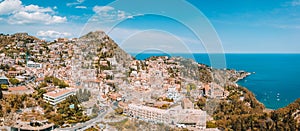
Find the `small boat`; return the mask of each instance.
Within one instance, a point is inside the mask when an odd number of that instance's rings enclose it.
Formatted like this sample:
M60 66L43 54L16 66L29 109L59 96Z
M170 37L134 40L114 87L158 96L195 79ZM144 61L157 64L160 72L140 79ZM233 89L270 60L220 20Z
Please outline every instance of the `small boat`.
M280 101L279 97L277 100L278 101Z

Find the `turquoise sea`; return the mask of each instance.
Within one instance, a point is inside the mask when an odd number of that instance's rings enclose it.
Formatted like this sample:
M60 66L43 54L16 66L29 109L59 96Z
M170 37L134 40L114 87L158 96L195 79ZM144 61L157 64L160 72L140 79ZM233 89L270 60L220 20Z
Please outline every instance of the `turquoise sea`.
M277 109L285 106L292 102L298 98L300 98L300 54L225 54L226 62L226 67L232 69L240 70L244 70L252 73L253 74L237 83L247 88L255 94L257 99L261 102L268 108L273 109ZM171 56L181 56L187 58L194 58L197 62L205 64L210 65L208 54L171 54ZM136 54L132 53L132 55L141 60L147 58L151 56L156 56L167 55L160 53L150 53Z

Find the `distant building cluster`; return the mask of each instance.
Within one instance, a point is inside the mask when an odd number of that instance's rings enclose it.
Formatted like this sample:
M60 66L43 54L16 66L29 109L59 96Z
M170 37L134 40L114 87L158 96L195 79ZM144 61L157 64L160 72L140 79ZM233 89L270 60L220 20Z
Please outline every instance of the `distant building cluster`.
M195 65L195 69L188 66L189 70L185 71L185 66L179 61L183 58L158 57L154 57L144 60L135 60L118 47L104 32L91 33L78 39L59 38L53 42L47 42L36 38L32 38L23 33L10 36L0 36L0 38L8 39L12 39L4 48L6 52L0 54L0 84L4 94L21 95L25 94L41 98L39 103L25 103L37 107L22 109L27 110L38 108L40 103L49 103L51 108L56 108L67 98L73 95L79 96L83 94L88 94L88 98L79 97L80 103L80 107L84 107L83 115L94 116L103 112L107 107L111 107L116 110L122 108L123 113L128 116L120 116L124 118L129 117L153 123L163 123L167 125L175 125L193 130L204 130L206 126L207 113L195 104L199 100L209 98L225 99L229 94L223 87L213 81L207 82L202 82L185 76L184 74L191 74L196 76L198 67L203 66L197 63ZM54 125L46 121L31 121L35 124L41 125L40 128L31 128L30 122L21 122L15 123L14 129L39 130L44 126L45 129L52 129ZM41 114L45 113L43 110L39 110ZM82 89L89 90L81 93ZM74 105L68 107L74 109ZM57 113L54 109L52 113Z

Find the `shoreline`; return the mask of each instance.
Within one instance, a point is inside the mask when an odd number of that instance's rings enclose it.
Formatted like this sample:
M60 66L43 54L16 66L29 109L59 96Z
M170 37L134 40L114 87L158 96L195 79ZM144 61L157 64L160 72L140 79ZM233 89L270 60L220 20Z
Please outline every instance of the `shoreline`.
M275 109L265 108L263 111L263 112L268 113L269 113L273 111L275 111Z
M249 72L245 72L247 73L243 75L233 82L237 84L237 82L246 78L252 74ZM243 70L242 72L244 72Z
M238 81L242 80L246 78L252 74L250 72L246 72L246 74L245 74L240 77L235 81L234 81L237 86L242 86L243 87L253 94L257 102L263 105L264 107L263 112L264 112L268 113L273 111L277 109L275 109L267 108L264 103L261 102L257 99L255 94L250 90L248 88L238 84Z

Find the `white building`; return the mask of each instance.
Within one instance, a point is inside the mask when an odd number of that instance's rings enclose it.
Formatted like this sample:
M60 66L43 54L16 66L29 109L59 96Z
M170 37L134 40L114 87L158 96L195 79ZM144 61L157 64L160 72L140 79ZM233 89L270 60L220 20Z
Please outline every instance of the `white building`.
M163 123L169 123L169 115L167 110L164 110L156 108L146 106L131 104L128 105L128 110L127 115L138 119L141 119L148 122Z
M27 67L32 68L41 68L44 66L40 63L36 63L32 61L28 61L27 63Z
M179 100L180 96L180 95L176 89L176 87L174 86L170 87L169 86L167 93L167 98L169 99L173 99L175 101Z
M48 102L52 105L55 105L61 102L67 98L67 97L71 95L75 95L75 90L73 89L68 88L64 89L58 89L54 91L49 92L43 95L43 99Z
M172 108L167 110L155 108L141 105L129 104L128 109L124 110L127 115L134 118L143 120L149 122L160 123L171 124L175 125L176 124L183 124L183 125L195 127L199 129L205 129L206 127L206 111L192 109Z

